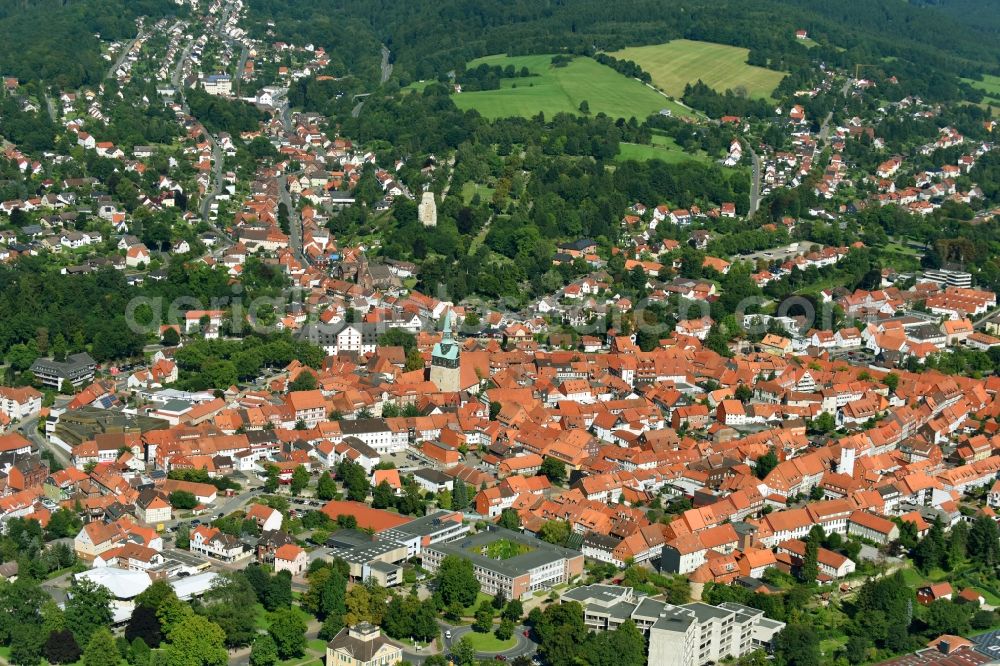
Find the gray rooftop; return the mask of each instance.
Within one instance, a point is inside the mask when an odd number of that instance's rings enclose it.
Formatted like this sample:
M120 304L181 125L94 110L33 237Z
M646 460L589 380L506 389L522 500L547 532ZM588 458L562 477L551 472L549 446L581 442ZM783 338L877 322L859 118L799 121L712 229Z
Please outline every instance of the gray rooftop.
M450 520L443 520L447 516L452 516L454 512L442 510L438 510L430 514L415 519L407 523L389 529L381 533L385 536L408 539L417 536L430 536L444 529L450 529L460 524Z
M422 468L414 471L413 476L421 478L431 483L438 484L445 484L452 481L453 478L437 470L429 468Z
M190 410L192 406L190 402L183 400L176 399L174 400L170 400L159 408L161 410L165 412L180 413Z
M376 561L368 564L371 569L387 574L392 573L401 568L397 565L387 563L380 561Z
M487 530L450 543L432 545L427 549L458 556L471 561L475 565L511 578L526 574L530 571L558 560L581 556L580 552L553 545L531 536L497 527L492 527ZM478 552L483 548L502 539L529 546L532 550L505 560L493 559Z
M706 622L715 619L722 619L731 616L734 611L724 609L704 603L694 602L682 606L682 608L687 609L694 613L699 622Z
M658 630L685 633L691 625L697 619L690 613L686 613L680 609L672 608L666 608L651 628Z
M592 604L609 606L622 600L633 596L633 588L607 585L595 584L572 589L563 593L562 598L577 601L583 604Z
M330 547L330 554L336 558L340 558L349 563L360 564L365 564L396 549L405 548L404 544L391 540L382 540L364 543L357 543L353 545L332 545L333 537L331 537Z
M637 617L642 619L653 620L662 615L670 607L664 602L659 601L643 596L640 600L633 613L633 618Z

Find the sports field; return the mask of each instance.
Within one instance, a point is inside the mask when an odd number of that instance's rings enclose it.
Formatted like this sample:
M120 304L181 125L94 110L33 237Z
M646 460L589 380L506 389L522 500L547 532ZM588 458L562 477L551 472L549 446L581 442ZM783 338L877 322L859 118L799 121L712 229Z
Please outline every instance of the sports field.
M632 60L650 74L655 85L673 97L681 98L686 84L700 80L718 92L745 90L749 96L767 98L786 74L747 64L748 49L712 43L679 39L665 44L628 48L610 54L619 59Z
M555 67L551 65L552 55L510 56L498 55L478 59L466 64L470 69L483 63L502 66L513 65L516 70L526 66L533 75L525 78L504 79L499 90L464 92L452 95L454 102L460 109L475 109L488 118L516 116L530 117L542 111L548 118L560 112L579 114L580 101L587 101L592 116L602 112L614 118L636 117L639 121L667 107L675 115L693 116L693 112L667 98L638 81L627 77L587 57L576 57L566 67Z

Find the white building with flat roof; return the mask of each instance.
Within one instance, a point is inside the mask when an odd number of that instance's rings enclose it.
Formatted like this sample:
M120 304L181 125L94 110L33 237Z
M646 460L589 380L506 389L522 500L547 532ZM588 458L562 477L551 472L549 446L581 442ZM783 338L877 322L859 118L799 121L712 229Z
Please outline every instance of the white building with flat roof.
M563 594L563 599L577 601L584 606L584 621L589 630L610 632L630 620L648 637L648 663L660 666L698 666L719 661L727 657L738 657L771 644L774 637L784 628L785 624L765 617L763 611L728 601L717 606L698 602L677 606L635 594L633 588L607 585L590 585L569 590Z

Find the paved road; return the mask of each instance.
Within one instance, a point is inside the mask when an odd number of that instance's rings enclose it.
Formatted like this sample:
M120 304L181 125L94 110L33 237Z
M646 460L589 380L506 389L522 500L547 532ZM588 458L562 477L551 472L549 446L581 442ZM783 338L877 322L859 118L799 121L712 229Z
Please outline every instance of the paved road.
M40 86L44 91L43 95L47 110L50 119L53 123L57 122L57 115L55 106L49 93L45 88L43 81Z
M832 119L833 113L831 110L825 118L821 125L818 137L820 143L825 143L829 134L829 125ZM841 88L840 92L841 96L846 97L848 94L850 87L850 79L847 80Z
M72 466L69 453L61 447L50 442L41 434L37 431L38 419L37 415L23 420L18 427L18 431L32 442L35 447L40 451L47 450L51 451L57 462L65 468Z
M145 32L139 32L136 37L129 42L109 69L106 74L105 78L109 79L113 77L115 72L123 65L128 55L130 54L133 47L138 40L146 37Z
M301 219L298 212L293 205L287 186L287 175L284 174L277 178L280 198L280 202L284 204L287 208L289 217L290 245L297 259L306 264L308 261L303 252L303 227Z
M977 329L984 327L989 321L1000 321L1000 310L996 309L989 311L977 319L973 323L973 327Z
M224 155L214 136L207 132L205 135L212 145L212 158L213 162L210 182L204 198L201 205L201 213L204 221L210 222L211 205L217 195L222 189L222 171L224 164Z
M380 85L385 84L390 77L394 66L389 61L391 53L389 49L383 44L381 50L382 59L380 65ZM355 98L360 100L352 110L351 115L356 118L359 117L365 103L365 98L372 93L355 94Z
M243 46L241 52L240 57L238 61L235 75L235 79L237 84L237 95L241 95L243 91L241 87L245 65L249 55L249 51L246 46Z
M182 104L186 105L183 101L183 92L181 84L182 83L181 79L184 65L188 58L193 47L193 40L189 40L188 44L183 51L173 71L171 78L171 82L174 89L178 91L182 99Z
M751 181L750 204L750 215L758 211L760 205L761 164L761 160L748 141L748 143L751 159Z
M832 118L833 113L831 110L827 115L821 125L820 130L818 136L819 143L825 143L827 139L829 132L829 124Z
M215 520L218 514L228 514L241 509L255 500L262 494L258 491L261 486L257 485L250 487L248 483L244 483L244 488L239 494L229 497L220 494L215 503L210 506L210 510L201 516L178 518L174 518L163 523L166 528L171 528L183 523L188 523L194 520L198 520L202 523L209 523ZM218 560L207 559L214 564L221 564Z
M275 95L274 102L274 106L278 111L278 117L282 124L283 131L287 134L291 134L294 128L291 117L290 103L287 98L287 89L282 93Z

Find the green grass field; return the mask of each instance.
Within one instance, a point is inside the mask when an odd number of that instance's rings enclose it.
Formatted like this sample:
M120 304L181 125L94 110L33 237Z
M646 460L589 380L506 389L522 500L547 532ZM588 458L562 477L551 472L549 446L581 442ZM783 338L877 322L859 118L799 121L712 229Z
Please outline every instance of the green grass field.
M493 597L482 592L479 592L474 602L469 606L463 610L463 617L473 617L478 606L484 601L492 601Z
M462 187L462 196L465 203L469 204L477 193L480 195L480 199L484 202L489 202L493 195L494 189L487 186L471 182L465 182Z
M500 560L510 559L526 553L531 552L532 548L527 545L505 539L500 539L488 545L485 549L485 555L491 559ZM477 553L479 549L471 549Z
M1000 104L1000 76L990 75L984 75L983 80L979 81L971 79L962 79L971 84L973 87L983 91L986 95L988 101Z
M786 74L747 64L748 49L712 43L679 39L665 44L628 48L610 54L617 58L634 61L650 74L654 84L673 97L681 98L686 84L701 80L707 85L720 92L730 89L735 91L743 89L749 96L767 98Z
M460 109L475 109L488 118L516 116L530 117L542 111L549 118L559 112L579 114L580 101L587 101L591 114L603 113L615 118L637 117L640 121L666 107L675 115L694 116L693 112L667 98L636 80L628 78L589 58L577 57L565 67L552 67L550 55L516 56L495 55L478 59L466 64L471 69L483 63L502 66L513 65L516 70L526 66L534 76L502 80L500 90L465 92L453 95L454 102Z
M652 145L628 143L621 143L618 156L619 161L629 160L642 161L658 159L669 164L674 164L690 160L706 162L710 160L708 156L700 153L695 154L687 153L676 143L672 137L654 134L652 138Z
M462 636L462 638L467 637L477 652L501 652L512 648L516 643L516 639L512 638L506 641L502 641L496 638L493 633L489 633L483 634L475 632L470 632Z

